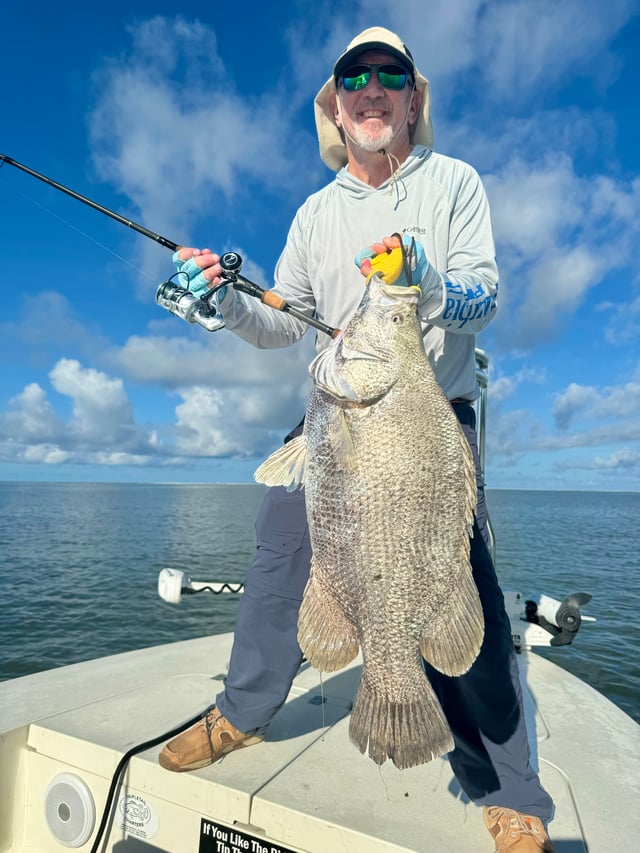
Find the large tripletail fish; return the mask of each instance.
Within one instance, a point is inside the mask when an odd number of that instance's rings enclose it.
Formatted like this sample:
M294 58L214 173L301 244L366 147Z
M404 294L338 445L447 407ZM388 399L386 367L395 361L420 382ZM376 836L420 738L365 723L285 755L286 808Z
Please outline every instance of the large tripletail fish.
M389 757L399 769L427 762L454 748L451 732L423 668L423 657L441 672L454 677L467 671L477 656L484 634L483 616L469 561L469 545L476 500L475 470L471 451L451 406L437 382L423 347L417 312L418 288L386 285L377 274L371 278L360 305L344 332L311 362L310 371L314 381L302 435L280 448L256 470L256 479L268 485L303 486L313 554L311 572L299 614L298 639L305 657L322 672L340 670L362 650L363 671L348 730L355 745L380 765Z

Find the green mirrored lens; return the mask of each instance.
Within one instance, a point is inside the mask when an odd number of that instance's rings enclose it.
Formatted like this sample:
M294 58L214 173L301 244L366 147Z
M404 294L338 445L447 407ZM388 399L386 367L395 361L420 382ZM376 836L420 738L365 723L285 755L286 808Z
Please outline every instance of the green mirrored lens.
M356 91L365 88L371 80L371 71L366 71L355 76L343 76L343 82L344 88L348 91Z
M394 65L367 65L363 64L347 68L342 76L342 80L345 90L351 92L363 89L368 85L374 72L378 73L378 79L383 87L392 90L402 90L407 82L407 74L402 67Z
M404 88L406 81L406 74L402 73L388 73L381 70L378 73L378 77L381 84L384 88L395 90L400 90Z

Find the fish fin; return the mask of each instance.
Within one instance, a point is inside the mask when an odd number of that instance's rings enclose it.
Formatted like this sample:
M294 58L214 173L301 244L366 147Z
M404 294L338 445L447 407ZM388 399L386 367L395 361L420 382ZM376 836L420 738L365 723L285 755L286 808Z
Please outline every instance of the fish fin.
M262 483L268 486L286 486L290 492L299 487L304 483L304 474L307 451L307 440L305 434L297 436L279 448L266 459L255 471L254 478L258 483Z
M454 749L454 740L435 693L426 678L419 694L410 701L402 703L393 701L387 696L382 696L373 692L366 681L362 678L350 718L349 734L352 741L362 754L366 753L379 766L389 757L395 766L402 769L426 763Z
M460 427L460 432L462 440L463 463L464 469L465 499L465 521L467 532L469 538L473 537L474 520L477 507L477 491L476 468L474 457L466 437Z
M473 527L477 501L476 467L471 449L461 428L460 438L463 461L465 495L462 509L465 532L460 536L458 559L464 567L457 594L444 603L421 639L420 646L423 657L438 671L448 676L458 676L468 671L478 655L484 636L484 618L481 604L469 560L469 539L473 534Z
M420 647L423 657L438 671L449 676L457 676L467 672L477 657L484 638L484 620L481 602L469 567L455 596L449 601L448 606L443 606L438 613L430 622L428 630L421 639Z
M356 467L356 453L350 429L344 411L340 410L338 416L338 424L333 436L333 443L336 460L336 464L344 470L353 471Z
M359 650L359 643L355 627L345 614L334 595L312 575L307 583L298 619L298 641L305 656L315 668L321 671L332 672L342 668L355 658Z

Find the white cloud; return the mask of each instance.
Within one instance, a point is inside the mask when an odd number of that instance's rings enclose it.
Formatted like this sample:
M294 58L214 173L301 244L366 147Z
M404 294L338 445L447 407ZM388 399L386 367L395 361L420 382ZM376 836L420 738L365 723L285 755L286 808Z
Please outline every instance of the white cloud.
M0 439L6 439L17 440L25 443L36 442L34 443L46 442L60 435L62 428L62 423L47 398L46 393L37 383L30 383L21 393L9 401L8 411L0 416Z
M610 473L628 475L640 469L640 452L629 447L625 447L619 450L614 451L605 456L571 455L555 460L554 465L555 470L567 472L584 471L589 471L603 477Z
M309 333L302 343L290 348L266 350L255 349L228 331L222 330L207 337L205 333L188 337L133 336L119 349L113 349L109 354L109 360L126 372L127 376L139 383L157 385L183 393L184 389L192 387L208 388L217 391L220 400L233 400L234 417L249 421L254 419L253 411L259 406L261 425L273 428L289 428L296 425L291 421L304 411L310 384L308 366L314 355L313 334Z
M576 417L589 421L622 418L640 417L640 382L631 381L622 385L598 390L590 386L581 386L576 383L571 383L566 390L555 397L553 408L553 415L558 426L566 429Z
M69 424L69 429L80 446L84 446L95 449L114 444L137 444L140 438L133 419L133 408L125 392L122 380L109 378L106 374L91 368L83 368L77 360L61 359L50 372L51 383L57 392L70 398L73 403L73 416Z
M142 221L152 221L161 233L189 233L193 222L206 213L214 221L225 222L224 208L250 192L251 181L258 181L261 189L281 196L305 181L310 190L321 168L314 150L315 143L301 128L288 92L279 93L273 82L264 94L240 95L217 51L215 30L198 22L158 17L130 28L133 44L128 54L106 64L96 76L98 97L89 122L96 166L102 178L112 183L132 201ZM157 255L149 244L140 247L145 267L157 267Z
M629 344L635 345L640 338L640 295L618 303L609 302L596 306L596 309L606 313L606 322L603 333L607 342L615 346L621 346Z
M241 457L264 456L281 442L285 433L297 423L304 413L305 402L295 388L290 389L289 395L282 389L277 404L283 411L279 414L274 414L274 393L272 388L257 389L248 394L244 388L227 389L224 393L214 388L192 387L179 390L183 402L176 407L177 422L171 431L175 438L175 452L183 456L222 457ZM275 423L284 422L280 431L272 429Z
M136 425L133 415L133 407L128 399L122 382L92 368L85 368L76 360L60 359L49 374L53 389L59 394L70 399L72 403L72 415L66 419L55 412L46 392L33 382L11 401L7 412L0 417L0 454L5 461L11 460L55 464L65 462L123 464L125 459L131 464L154 457L157 450L157 434Z
M496 377L492 377L489 385L488 394L491 404L502 402L515 394L517 390L521 385L532 384L543 384L546 380L546 373L543 369L535 367L525 367L510 375L501 375Z
M190 455L228 456L237 451L231 430L227 431L221 426L224 416L224 406L220 393L214 389L208 389L195 387L181 392L184 402L176 407L177 423L175 429L178 447L183 454Z
M22 456L18 455L18 459L22 458L25 462L34 463L42 463L48 465L54 465L74 461L76 454L63 450L58 446L46 444L38 444L24 447Z
M586 178L577 175L569 157L560 155L539 164L529 164L518 158L505 164L501 170L484 178L490 200L503 286L501 298L504 310L499 313L498 326L504 338L519 346L530 345L553 336L565 317L583 303L588 294L609 276L633 264L636 242L640 234L640 193L637 181L625 182L599 176Z
M137 381L165 386L182 400L175 407L175 423L153 428L138 424L123 381L72 359L60 359L49 373L52 389L71 402L72 413L66 418L56 413L44 388L33 382L11 401L7 411L0 415L0 458L6 461L140 466L184 463L186 457L213 457L266 455L303 416L310 383L307 371L311 341L292 350L256 351L229 334L217 351L187 339L134 338L120 351L111 351L108 356L114 364L119 361Z
M597 0L565 0L561 3L550 0L516 0L512 2L484 3L477 33L477 44L489 95L503 99L521 99L532 94L541 87L562 86L568 72L608 80L618 72L618 65L610 48L611 40L637 11L632 0L611 0L605 4Z
M630 468L640 467L640 452L629 448L625 448L611 454L609 457L596 457L593 461L593 467L597 469L621 469L626 470Z
M521 261L533 261L550 248L555 246L559 236L571 231L581 219L583 206L575 191L578 184L570 159L563 155L550 162L532 164L517 157L507 160L499 171L486 177L485 184L492 203L492 218L495 230L503 244Z
M507 409L503 404L528 373L525 368L511 379L498 380L498 397L490 397L490 421L486 439L489 467L518 464L524 457L543 458L552 452L556 468L564 470L622 470L636 467L636 457L640 455L640 383L634 379L620 385L601 388L570 383L564 391L555 395L551 412L555 422L555 428L544 425L536 412L525 409ZM601 448L603 452L591 455L591 449Z
M640 422L636 419L619 420L615 423L598 425L587 429L554 433L545 429L533 412L526 410L492 411L491 425L487 437L487 448L492 458L507 457L518 455L564 451L600 447L604 448L619 445L627 445L640 442Z

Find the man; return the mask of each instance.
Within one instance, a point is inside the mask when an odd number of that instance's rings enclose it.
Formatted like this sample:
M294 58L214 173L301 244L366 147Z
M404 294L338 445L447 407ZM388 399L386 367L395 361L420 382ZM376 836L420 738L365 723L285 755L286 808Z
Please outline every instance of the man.
M497 275L488 206L480 180L470 165L433 153L428 81L417 70L411 55L397 35L377 26L357 35L337 62L332 75L315 98L315 113L321 157L337 174L335 180L307 200L296 215L276 269L276 291L293 306L331 326L343 329L360 302L364 276L400 241L395 237L372 242L383 234L404 234L403 241L416 240L412 279L422 289L419 310L426 352L474 450L478 472L478 510L470 557L485 616L485 642L470 672L458 678L446 677L424 664L456 740L449 760L464 791L483 808L485 822L499 850L514 853L554 851L545 829L554 805L531 768L517 668L508 620L487 545L484 488L477 459L474 412L470 404L478 395L475 374L475 334L485 327L496 311ZM229 751L261 741L267 726L285 700L302 658L297 641L297 615L309 571L310 547L302 492L274 488L268 492L256 523L258 548L241 599L226 686L203 721L165 746L159 758L163 767L178 772L208 765ZM229 288L217 299L227 327L257 347L287 346L299 340L308 327L301 322ZM177 256L178 265L190 278L190 288L199 293L223 280L219 257L208 250L184 249ZM328 346L328 338L319 335L316 348Z

